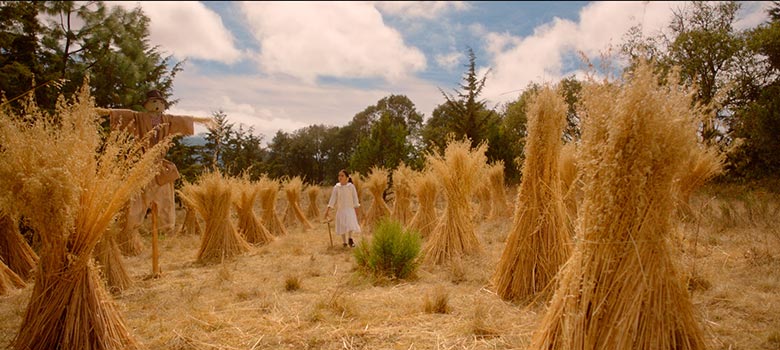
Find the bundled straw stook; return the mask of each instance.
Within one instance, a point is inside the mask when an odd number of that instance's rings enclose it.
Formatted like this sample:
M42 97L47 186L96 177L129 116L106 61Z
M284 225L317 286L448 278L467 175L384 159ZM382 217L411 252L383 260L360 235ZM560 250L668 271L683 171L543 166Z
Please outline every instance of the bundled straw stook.
M203 230L199 220L197 216L197 211L189 205L185 205L185 216L182 224L177 234L180 235L194 235L199 236L202 234Z
M303 210L300 205L300 200L303 189L303 181L299 176L295 176L284 181L283 188L287 201L287 208L285 212L284 221L288 227L297 224L301 224L304 230L313 229L313 226L306 217Z
M271 234L277 237L287 235L287 229L279 217L276 212L276 202L280 186L279 181L263 177L258 180L257 185L259 189L259 194L262 211L261 221Z
M320 210L319 201L321 190L319 186L311 185L307 187L306 192L308 200L308 205L306 209L306 215L308 219L312 220L316 220L321 216Z
M475 190L475 196L478 202L478 203L475 207L473 215L475 220L482 220L488 218L493 209L492 200L491 190L492 190L490 183L487 181L479 181L477 186Z
M561 182L564 204L566 208L568 218L567 221L573 232L575 223L577 216L577 207L581 199L582 193L582 182L578 173L576 157L577 147L575 143L567 143L562 147L559 162L559 171Z
M255 204L259 191L258 187L246 175L241 178L237 178L233 180L231 185L236 193L233 204L236 210L238 221L237 227L238 231L248 243L260 246L267 244L274 240L275 238L260 221L254 211Z
M438 191L436 177L430 170L416 175L411 182L411 186L414 192L418 202L417 210L409 223L408 228L418 231L423 239L430 237L437 222L437 216L435 204Z
M183 201L196 210L205 221L205 229L201 239L200 247L196 256L197 262L205 264L219 263L227 259L240 255L250 250L250 245L239 235L231 218L231 208L233 195L230 182L218 171L202 174L196 184L184 185L178 193Z
M507 200L506 187L505 189L504 164L502 160L498 160L488 168L487 172L490 186L490 193L492 205L489 216L490 219L497 219L507 217L511 214L510 206Z
M0 296L8 294L11 290L24 288L26 285L20 276L19 276L12 270L0 259Z
M393 171L392 176L393 181L392 185L394 193L394 202L391 217L404 226L408 224L412 219L411 200L411 183L416 175L416 172L405 164L401 163L396 170Z
M122 210L122 214L120 220L119 219L121 229L117 232L116 239L118 246L123 254L127 256L138 256L143 251L144 247L143 241L139 231L137 229L131 230L127 228L127 216L126 211L129 210L129 206L125 206Z
M31 102L27 103L22 116L3 110L0 114L0 198L8 198L20 215L24 216L42 240L39 264L34 277L35 283L20 328L12 344L14 349L135 349L139 347L131 335L92 263L93 251L120 209L159 172L160 160L171 143L169 137L144 151L127 133L113 132L109 135L101 135L100 122L89 94L87 81L72 102L59 98L54 115L41 111Z
M14 272L24 281L29 281L33 275L33 271L38 262L38 256L29 245L19 231L18 220L12 215L4 213L0 209L0 259Z
M678 198L678 205L677 214L683 218L688 218L694 216L694 211L690 203L690 198L693 193L713 177L720 174L723 169L724 158L714 146L707 146L701 143L691 150L687 163L675 182L677 188Z
M94 253L95 259L100 267L100 271L104 278L109 291L113 294L118 294L133 286L133 280L125 268L120 248L116 242L116 237L117 231L109 229L103 236L96 246Z
M558 287L544 317L532 339L531 349L676 349L681 350L704 349L706 345L689 295L670 247L673 215L675 201L673 180L684 169L692 148L696 145L694 116L700 112L691 105L693 95L676 85L660 86L648 63L641 63L634 72L632 78L621 86L610 83L584 85L582 102L584 107L581 148L579 156L584 185L584 195L577 228L578 241L571 258L562 269ZM673 77L667 81L678 84Z
M552 88L548 86L542 88L528 105L528 136L525 148L526 156L523 165L523 180L519 187L516 201L517 205L512 227L492 281L498 295L505 300L519 301L529 299L545 289L553 280L560 267L569 258L571 250L571 231L564 206L558 167L559 154L562 146L561 137L566 118L566 106L562 97Z
M477 148L472 150L470 141L466 139L461 141L449 141L443 155L428 155L426 159L426 166L434 173L440 184L446 198L446 206L443 214L439 219L423 251L425 262L437 265L465 255L473 255L481 252L481 246L477 238L471 212L470 199L476 186L483 177L486 160L485 154L487 146L483 143Z
M391 214L390 208L383 199L383 194L388 186L388 176L389 172L383 168L374 166L371 170L365 182L365 186L372 195L372 202L371 206L365 215L362 224L363 229L367 232L372 232L374 227L382 218L389 217Z
M349 175L352 180L353 186L355 187L359 202L364 203L365 201L363 197L363 192L365 179L359 172L355 171Z

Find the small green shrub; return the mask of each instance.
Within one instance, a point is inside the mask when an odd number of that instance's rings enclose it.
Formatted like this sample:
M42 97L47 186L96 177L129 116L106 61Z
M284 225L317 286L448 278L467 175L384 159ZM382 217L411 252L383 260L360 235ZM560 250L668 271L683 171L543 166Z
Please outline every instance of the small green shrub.
M354 254L358 267L365 272L381 277L385 277L402 279L413 276L419 264L418 258L421 248L421 239L418 232L411 230L405 230L399 222L384 217L377 225L370 241L362 240L354 250Z

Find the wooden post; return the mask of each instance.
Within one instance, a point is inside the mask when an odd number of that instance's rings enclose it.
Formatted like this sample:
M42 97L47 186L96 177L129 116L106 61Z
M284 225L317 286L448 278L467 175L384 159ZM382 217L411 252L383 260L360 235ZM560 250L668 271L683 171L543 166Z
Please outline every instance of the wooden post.
M152 229L152 278L160 277L161 274L159 266L158 234L158 225L157 221L158 213L157 205L154 201L151 207Z
M333 248L333 243L331 230L330 225L330 221L328 221L326 222L328 229L329 236L330 242L330 247Z

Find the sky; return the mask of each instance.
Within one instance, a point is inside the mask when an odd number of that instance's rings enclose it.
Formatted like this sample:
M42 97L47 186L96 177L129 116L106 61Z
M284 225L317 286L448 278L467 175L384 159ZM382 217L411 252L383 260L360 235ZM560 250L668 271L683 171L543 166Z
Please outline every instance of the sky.
M530 83L554 83L565 77L583 74L586 66L582 56L594 61L616 50L630 26L641 25L644 35L651 36L667 30L673 12L687 3L649 1L627 2L542 1L480 2L445 1L393 2L242 2L129 1L107 3L129 9L139 6L150 19L150 43L177 61L184 61L183 70L176 75L172 93L177 102L167 112L175 115L212 116L214 112L223 111L234 128L251 128L268 143L279 130L289 133L309 125L344 126L358 113L385 97L395 94L407 96L426 120L435 107L445 101L441 91L452 94L461 82L468 65L467 49L471 48L475 53L479 76L486 76L486 82L481 96L492 108L515 100ZM766 9L773 3L768 2L742 2L736 25L737 29L751 28L767 20ZM206 132L205 127L196 126L196 133Z

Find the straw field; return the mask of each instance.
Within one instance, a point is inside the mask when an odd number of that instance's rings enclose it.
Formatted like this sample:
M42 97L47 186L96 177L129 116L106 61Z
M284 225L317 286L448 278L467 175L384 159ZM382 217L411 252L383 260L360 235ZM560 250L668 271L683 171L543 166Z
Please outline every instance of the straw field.
M126 267L136 283L113 299L135 339L149 349L408 349L525 349L546 308L505 302L487 288L490 276L498 262L510 224L506 221L478 223L475 230L485 252L479 257L447 266L421 266L418 279L397 284L374 286L356 272L351 250L329 248L327 227L321 223L305 233L300 227L262 247L252 247L248 253L221 264L202 266L194 263L200 240L194 235L160 236L162 278L155 280L143 280L150 270L151 249L147 248L139 256L123 258ZM718 188L706 185L691 196L691 205L701 217L675 226L685 239L681 242L682 258L699 324L711 349L776 349L780 343L780 293L780 195L741 187ZM18 331L32 288L30 284L0 297L0 348L6 348ZM287 280L299 282L300 289L286 291ZM143 235L145 246L151 248L151 237ZM176 218L182 221L186 210L179 209ZM150 232L148 219L143 232Z

